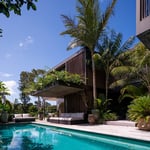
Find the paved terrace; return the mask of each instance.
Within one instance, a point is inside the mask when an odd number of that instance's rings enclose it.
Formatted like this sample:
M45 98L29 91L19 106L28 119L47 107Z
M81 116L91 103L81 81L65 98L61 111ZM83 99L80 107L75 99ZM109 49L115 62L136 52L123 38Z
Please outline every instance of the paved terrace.
M135 123L134 122L126 121L117 121L109 122L105 125L92 125L86 124L72 125L68 125L52 123L48 122L44 120L42 121L37 119L35 123L46 125L61 127L65 128L78 130L91 132L104 134L118 136L134 139L149 141L150 143L150 132L146 131L139 130L135 127Z

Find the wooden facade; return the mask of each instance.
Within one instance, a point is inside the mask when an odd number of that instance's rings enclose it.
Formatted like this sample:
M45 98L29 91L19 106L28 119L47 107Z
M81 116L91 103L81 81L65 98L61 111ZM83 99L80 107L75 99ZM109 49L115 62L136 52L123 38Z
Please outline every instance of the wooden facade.
M85 82L85 87L84 85L83 91L80 91L72 94L66 95L64 95L64 111L67 112L87 112L92 109L93 105L93 91L92 84L93 86L92 71L91 65L88 60L89 58L89 51L85 50L86 49L82 49L69 58L55 67L53 67L57 70L65 70L71 73L75 73L80 74L83 78ZM99 70L97 70L96 73L96 81L97 91L101 91L104 90L105 86L105 75L103 71Z
M51 69L54 69L58 71L64 70L69 72L81 75L84 81L84 86L75 87L69 86L67 87L66 85L64 86L61 85L51 86L47 88L37 92L38 93L34 96L51 97L64 98L64 112L68 113L81 112L85 112L85 113L92 109L93 105L93 92L92 81L93 83L92 74L92 70L90 57L90 53L89 51L85 49L81 49L80 51L76 52L76 53L53 68ZM102 91L105 89L105 75L103 71L99 70L97 70L96 73L96 81L97 91L101 92Z

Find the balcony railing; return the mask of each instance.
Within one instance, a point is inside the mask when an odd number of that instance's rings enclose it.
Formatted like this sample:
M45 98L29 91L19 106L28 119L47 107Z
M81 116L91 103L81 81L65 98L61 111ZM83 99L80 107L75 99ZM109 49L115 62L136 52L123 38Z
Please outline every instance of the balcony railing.
M150 15L150 0L140 0L140 21L142 21L142 19L143 19Z

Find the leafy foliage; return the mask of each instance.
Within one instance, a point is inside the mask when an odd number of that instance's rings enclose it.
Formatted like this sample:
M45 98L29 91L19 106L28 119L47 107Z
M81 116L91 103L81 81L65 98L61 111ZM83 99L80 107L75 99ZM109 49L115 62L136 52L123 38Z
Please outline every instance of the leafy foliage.
M99 116L100 122L102 122L108 120L117 120L117 115L116 114L111 112L108 108L108 107L110 103L111 99L106 99L104 95L102 93L101 95L100 93L99 98L97 98L95 102L98 104L96 104L98 111L99 109Z
M10 13L13 12L14 14L21 15L21 10L24 5L26 5L27 9L28 10L33 9L31 10L36 10L36 7L35 2L39 1L37 0L1 0L0 3L0 13L4 14L6 17L10 17ZM2 29L0 29L0 37L2 37Z
M135 38L134 37L130 37L125 43L122 43L122 35L121 33L117 33L113 30L111 30L111 32L104 35L99 43L97 48L98 50L99 51L95 54L93 55L96 55L94 60L97 61L97 67L104 69L106 78L105 81L105 86L106 90L105 92L106 96L106 100L108 96L108 90L110 83L111 76L112 70L114 73L114 68L119 66L120 68L117 69L121 70L120 69L124 71L124 72L129 69L128 68L124 66L122 68L122 57L120 55L125 51L129 49L133 44ZM115 72L117 73L120 72L116 70ZM121 68L120 66L121 64Z
M2 95L9 95L9 90L8 89L4 83L5 82L0 81L0 98L2 98Z
M93 59L93 55L97 44L104 32L106 26L110 17L113 13L114 7L117 1L118 0L112 0L112 1L106 8L104 11L104 13L100 7L100 5L99 0L78 0L78 4L76 8L77 13L78 13L76 17L77 20L72 19L72 18L65 15L62 15L64 24L66 28L66 30L60 34L63 35L69 35L73 40L69 45L67 49L71 49L78 46L85 47L86 47L90 50L91 54L92 62L93 82L93 99L95 100L97 96L96 89L95 69L95 64Z
M48 73L44 76L39 78L37 82L36 84L35 82L35 86L38 90L46 87L50 85L55 83L57 81L62 81L69 86L71 84L75 84L79 85L84 83L84 81L79 74L73 74L66 71L53 71Z
M145 91L143 87L142 86L138 86L138 87L134 85L129 84L131 85L127 85L120 90L120 94L121 94L119 98L119 101L121 101L126 98L129 98L134 99L139 97L145 95Z
M131 58L130 56L132 64L136 69L135 72L135 74L139 80L141 80L143 85L147 87L148 90L150 90L149 88L150 86L150 52L142 43L138 43L135 47L133 52L131 54Z
M46 72L44 70L38 69L36 70L34 69L30 72L28 72L22 71L20 75L19 89L20 91L20 99L22 103L22 106L23 112L26 112L28 107L28 103L30 102L30 98L29 96L31 93L31 91L35 90L34 84L37 80L38 76L44 76L42 75Z
M150 96L142 96L144 97L140 97L133 100L129 106L128 113L129 120L130 119L134 121L137 121L142 118L145 118L149 116L150 118Z
M121 87L122 88L120 92L121 94L120 99L124 99L125 97L129 97L133 99L147 94L150 90L150 52L142 43L138 43L133 49L129 49L129 50L122 53L121 54L120 56L123 61L122 62L119 66L115 67L114 68L111 72L115 80L116 81L111 84L111 88L117 87Z
M10 15L11 10L12 12L13 10L14 14L21 15L21 10L22 6L26 5L28 11L29 10L31 9L36 10L36 7L35 2L39 1L37 0L2 0L0 3L0 13L2 13L7 17L11 16Z
M12 112L13 107L9 100L5 100L5 103L2 103L1 99L0 102L0 110L2 111L6 111L10 113L11 112Z

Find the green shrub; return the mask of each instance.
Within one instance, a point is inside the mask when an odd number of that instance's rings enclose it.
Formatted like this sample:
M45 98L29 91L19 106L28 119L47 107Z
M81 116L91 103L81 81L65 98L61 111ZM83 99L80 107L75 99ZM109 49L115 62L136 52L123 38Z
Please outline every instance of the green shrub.
M78 74L68 73L70 72L65 71L61 70L63 71L54 71L56 70L53 71L48 73L43 77L39 78L37 82L35 84L35 88L38 90L45 88L48 86L49 86L57 81L62 81L68 85L68 87L71 83L79 85L84 84L84 81L82 77Z
M104 116L104 120L107 121L114 121L118 119L118 115L117 117L116 113L107 112L109 113L105 113Z
M137 121L142 118L146 118L150 116L150 96L141 96L143 97L139 97L135 99L134 99L128 107L129 108L128 111L128 118L134 121Z

